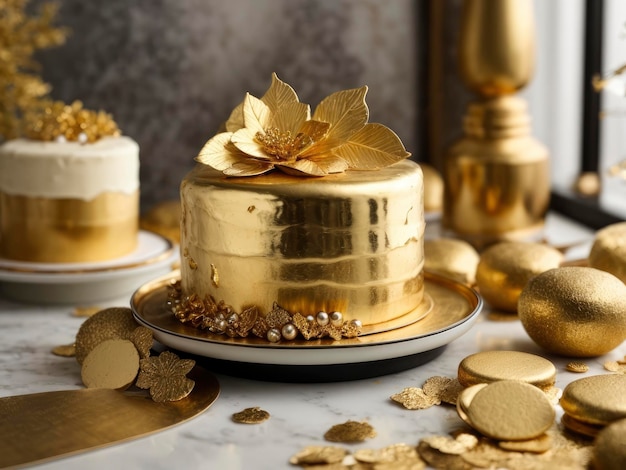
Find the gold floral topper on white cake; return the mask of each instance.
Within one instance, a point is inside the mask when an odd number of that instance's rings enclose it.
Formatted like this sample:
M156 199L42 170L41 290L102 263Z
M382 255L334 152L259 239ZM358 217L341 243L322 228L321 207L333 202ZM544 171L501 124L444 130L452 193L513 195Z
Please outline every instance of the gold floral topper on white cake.
M328 96L318 105L311 117L310 105L300 102L294 89L273 74L271 86L260 100L248 93L242 103L233 110L226 124L226 132L217 134L204 145L196 160L223 172L226 176L250 176L259 175L275 169L297 176L323 176L334 173L341 173L348 169L363 170L374 170L391 165L410 156L398 136L390 129L380 124L368 122L369 112L365 99L367 87L339 91Z

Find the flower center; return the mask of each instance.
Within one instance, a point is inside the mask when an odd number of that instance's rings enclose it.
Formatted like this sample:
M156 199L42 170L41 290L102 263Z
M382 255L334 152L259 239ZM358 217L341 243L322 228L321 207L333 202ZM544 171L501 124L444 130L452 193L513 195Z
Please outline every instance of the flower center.
M302 133L293 136L291 131L282 131L275 127L273 127L265 130L265 134L257 132L254 139L262 146L265 152L280 161L291 161L296 160L297 155L305 148L312 144L313 140L309 135Z

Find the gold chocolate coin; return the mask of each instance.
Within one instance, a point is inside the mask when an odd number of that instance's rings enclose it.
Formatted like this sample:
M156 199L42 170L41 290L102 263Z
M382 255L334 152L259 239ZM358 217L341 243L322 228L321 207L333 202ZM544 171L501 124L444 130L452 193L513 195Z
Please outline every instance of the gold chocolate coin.
M489 384L482 383L466 387L459 395L457 401L457 413L459 416L466 424L471 425L471 424L467 415L467 410L476 394L481 390Z
M458 368L458 380L465 387L481 383L489 383L501 380L514 380L524 382L546 389L554 385L556 377L556 368L552 362L540 356L523 352L494 350L496 351L485 351L473 354L462 360Z
M114 339L112 340L107 340L97 345L87 356L83 362L81 373L81 377L84 384L87 388L102 388L122 390L130 386L135 379L139 369L139 355L133 343L128 340Z
M605 425L622 418L626 418L626 375L618 374L605 374L581 378L568 384L563 391L560 403L565 413L576 419L590 424Z
M546 245L536 243L514 242L502 242L488 248L481 254L476 273L476 282L482 296L494 308L510 312L516 312L519 296L528 281L533 277L550 269L558 267L562 261L563 257L562 253L555 249Z
M475 283L476 270L479 260L479 255L475 248L466 241L447 238L442 238L438 239L424 240L424 257L425 255L424 269L452 279L465 284L470 285Z
M517 381L506 380L491 383L476 393L467 409L467 416L472 427L484 435L499 440L515 441L532 439L539 436L552 426L555 418L555 410L543 392L535 386Z
M586 267L562 267L545 272L530 280L520 296L518 312L520 320L527 333L538 345L551 352L569 357L590 357L602 355L617 347L626 337L626 285L614 276L606 272Z
M626 283L626 222L619 222L621 223L612 224L597 232L592 247L588 256L588 266L608 272L619 278L622 282Z
M624 444L624 436L626 436L626 419L622 419L611 424L600 432L594 442L593 455L593 468L597 470L621 470L626 469L626 447Z

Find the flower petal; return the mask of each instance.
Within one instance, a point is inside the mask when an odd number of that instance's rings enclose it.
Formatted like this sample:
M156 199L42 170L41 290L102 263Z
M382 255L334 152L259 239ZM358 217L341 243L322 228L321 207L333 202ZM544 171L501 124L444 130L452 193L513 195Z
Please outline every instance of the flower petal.
M326 153L348 140L352 134L361 129L367 122L369 115L369 111L365 101L365 96L368 88L364 86L360 88L340 91L332 94L325 98L317 107L313 115L313 120L327 122L331 126L328 133L324 139L306 151L303 155L311 155L315 153Z
M328 174L324 169L314 162L310 160L301 159L296 161L277 164L276 165L277 168L288 174L299 176L303 174L314 176L324 176Z
M342 158L338 156L332 154L328 154L321 156L317 156L307 159L315 164L324 171L329 174L336 173L341 173L348 169L349 167L348 163Z
M208 165L218 170L222 171L245 157L241 152L230 144L230 139L233 134L229 132L225 132L216 135L207 142L201 150L195 160L206 165Z
M194 381L183 376L176 376L178 377L169 378L160 380L150 388L150 395L155 402L177 401L187 396L193 390L195 383Z
M270 122L271 114L270 108L261 100L247 93L244 101L243 112L245 127L252 130L256 135L256 132L264 132Z
M267 172L273 169L274 165L270 163L266 162L262 162L257 160L250 159L248 160L239 162L228 168L223 171L224 174L228 176L238 177L239 176L254 176L262 174Z
M291 132L292 136L295 136L301 127L310 117L310 108L308 104L294 102L285 104L276 110L272 115L270 126L278 129L283 132Z
M238 106L234 108L225 124L226 131L230 132L234 132L244 127L245 126L244 122L243 111L243 100Z
M255 132L248 128L242 128L233 134L230 140L233 145L240 151L247 155L268 161L269 157L262 146L255 140L256 132Z
M292 87L279 79L275 72L272 75L272 82L270 87L261 99L270 109L272 113L274 113L285 104L297 102L299 101L296 93Z
M381 124L373 123L369 123L353 135L348 142L333 150L334 154L344 159L352 169L372 170L381 168L393 164L410 156L398 136L390 129Z

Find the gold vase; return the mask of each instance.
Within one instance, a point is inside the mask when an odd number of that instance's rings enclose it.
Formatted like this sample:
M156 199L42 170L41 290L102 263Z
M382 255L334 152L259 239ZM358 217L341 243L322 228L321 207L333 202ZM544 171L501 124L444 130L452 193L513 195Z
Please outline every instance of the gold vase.
M470 242L479 249L501 240L539 238L548 206L550 193L549 158L547 149L530 135L530 119L525 101L513 95L531 79L534 60L534 31L532 15L532 2L528 0L466 0L463 11L460 52L460 71L466 85L479 95L479 99L469 105L463 124L464 136L448 149L444 165L444 207L442 224L445 230Z

